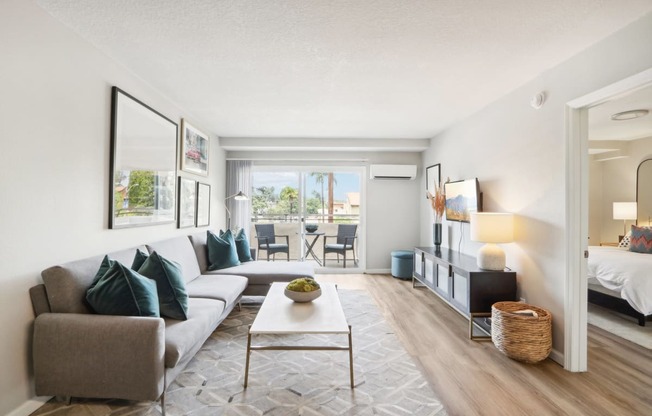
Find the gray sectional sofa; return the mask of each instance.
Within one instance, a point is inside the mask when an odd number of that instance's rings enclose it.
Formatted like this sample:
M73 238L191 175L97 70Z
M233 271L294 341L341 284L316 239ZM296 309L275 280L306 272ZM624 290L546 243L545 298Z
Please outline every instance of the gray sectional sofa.
M42 272L43 283L29 289L36 317L34 325L33 350L35 390L37 395L94 398L111 398L131 400L161 400L164 409L164 392L167 387L185 367L212 333L238 303L243 295L265 295L272 281L291 281L297 277L314 276L314 270L310 264L300 263L253 261L231 268L208 272L206 238L206 232L187 236L182 236L112 253L108 256L126 265L130 265L137 249L149 253L156 251L162 256L180 264L189 297L188 320L182 321L165 318L96 315L85 301L85 295L103 259L102 255L51 267Z

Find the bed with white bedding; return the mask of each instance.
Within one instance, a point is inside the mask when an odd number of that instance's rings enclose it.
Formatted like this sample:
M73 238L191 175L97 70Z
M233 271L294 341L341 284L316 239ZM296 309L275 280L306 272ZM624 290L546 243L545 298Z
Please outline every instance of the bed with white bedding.
M645 325L646 316L652 315L652 254L646 254L631 252L627 248L598 246L590 246L589 250L588 267L589 289L589 301L618 310L638 319L640 325ZM616 307L619 303L607 297L625 300L624 306L630 306L634 313L626 310L621 310ZM596 286L597 282L602 287Z

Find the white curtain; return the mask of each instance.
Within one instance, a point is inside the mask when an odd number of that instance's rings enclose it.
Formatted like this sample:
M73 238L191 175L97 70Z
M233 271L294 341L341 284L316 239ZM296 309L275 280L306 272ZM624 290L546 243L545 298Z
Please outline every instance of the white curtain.
M226 200L226 205L231 214L231 229L243 228L250 239L249 233L251 224L250 210L251 204L251 171L252 161L227 161L226 178L226 196L228 197L236 194L241 191L249 198L245 201L240 201L230 198ZM226 222L228 227L228 212Z

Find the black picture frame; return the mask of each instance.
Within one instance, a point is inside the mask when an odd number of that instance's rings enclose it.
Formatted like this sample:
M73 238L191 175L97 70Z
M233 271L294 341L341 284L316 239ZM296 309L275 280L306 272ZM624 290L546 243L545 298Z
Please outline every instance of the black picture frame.
M113 85L111 94L112 104L111 108L109 198L109 229L113 229L174 223L176 219L176 192L178 124L139 100Z
M196 222L196 216L197 186L196 181L186 178L180 176L178 183L178 220L177 224L178 228L183 228L194 227Z
M433 164L435 165L428 166L425 171L426 198L428 198L427 193L428 192L435 196L435 178L437 184L441 184L441 164Z
M197 189L196 196L197 194L196 215L195 214L196 221L196 227L210 226L210 185L205 183L197 182Z

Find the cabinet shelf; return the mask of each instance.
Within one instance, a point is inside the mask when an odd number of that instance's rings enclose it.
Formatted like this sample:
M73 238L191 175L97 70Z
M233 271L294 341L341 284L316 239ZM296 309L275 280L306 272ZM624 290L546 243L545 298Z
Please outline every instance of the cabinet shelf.
M486 338L490 333L490 326L485 322L485 318L491 314L491 304L499 301L516 300L516 273L512 271L495 271L479 269L475 257L444 248L438 251L433 247L415 247L413 274L413 288L419 284L428 288L440 298L469 320L469 338L474 339Z

